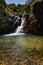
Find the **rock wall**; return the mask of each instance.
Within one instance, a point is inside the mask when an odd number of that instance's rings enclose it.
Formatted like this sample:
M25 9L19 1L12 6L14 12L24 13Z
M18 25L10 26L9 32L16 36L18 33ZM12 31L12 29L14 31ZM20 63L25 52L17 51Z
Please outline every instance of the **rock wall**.
M24 32L30 34L28 33L32 34L43 35L43 2L36 2L33 6L33 14L29 14L25 16L25 23L26 21L24 28Z

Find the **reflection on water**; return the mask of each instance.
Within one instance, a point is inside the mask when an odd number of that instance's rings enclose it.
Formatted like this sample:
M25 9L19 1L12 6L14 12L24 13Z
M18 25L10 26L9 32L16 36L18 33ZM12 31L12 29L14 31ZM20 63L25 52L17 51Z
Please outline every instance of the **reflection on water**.
M40 65L38 64L43 65L43 37L39 37L29 36L16 36L14 37L6 37L0 38L0 65Z

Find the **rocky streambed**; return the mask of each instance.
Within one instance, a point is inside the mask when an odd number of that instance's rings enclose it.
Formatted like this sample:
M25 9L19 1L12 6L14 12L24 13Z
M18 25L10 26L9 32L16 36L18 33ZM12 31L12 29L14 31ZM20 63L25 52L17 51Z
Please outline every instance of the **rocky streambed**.
M0 65L43 65L43 37L34 36L30 35L25 35L27 36L18 36L4 37L0 37Z

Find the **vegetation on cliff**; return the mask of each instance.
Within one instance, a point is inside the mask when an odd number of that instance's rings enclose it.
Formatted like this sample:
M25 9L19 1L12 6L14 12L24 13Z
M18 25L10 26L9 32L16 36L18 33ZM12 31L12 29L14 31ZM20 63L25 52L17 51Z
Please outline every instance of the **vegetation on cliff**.
M26 22L24 29L24 32L34 34L43 35L43 1L41 0L36 0L38 1L34 0L30 3L32 4L31 7L31 9L29 13L30 14L28 14L25 16ZM32 3L34 2L34 3L33 5Z
M0 36L2 34L9 33L11 31L11 27L13 22L12 18L14 14L14 12L9 9L5 1L6 0L0 0Z
M8 5L5 1L6 0L0 0L0 36L2 34L9 33L15 31L16 27L17 29L18 23L15 23L14 16L20 16L20 18L23 16L25 16L25 20L26 20L24 25L24 29L23 29L25 33L37 34L41 34L42 36L43 32L43 1L41 0L33 0L29 2L29 0L26 0L28 1L24 4L19 4L17 5L13 3Z

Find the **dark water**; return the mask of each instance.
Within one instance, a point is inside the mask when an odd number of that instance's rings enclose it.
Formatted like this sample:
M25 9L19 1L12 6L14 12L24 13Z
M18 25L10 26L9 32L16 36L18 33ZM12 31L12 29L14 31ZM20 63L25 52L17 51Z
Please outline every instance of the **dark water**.
M25 36L14 36L4 37L0 37L0 65L40 65L38 64L43 65L43 37L39 36L27 35L23 35Z

